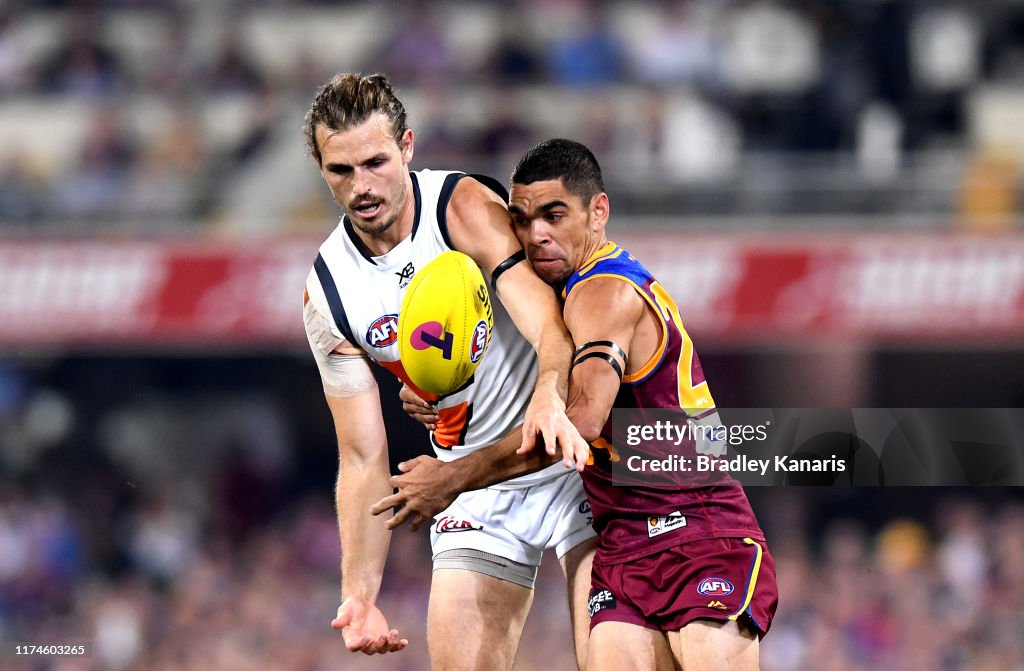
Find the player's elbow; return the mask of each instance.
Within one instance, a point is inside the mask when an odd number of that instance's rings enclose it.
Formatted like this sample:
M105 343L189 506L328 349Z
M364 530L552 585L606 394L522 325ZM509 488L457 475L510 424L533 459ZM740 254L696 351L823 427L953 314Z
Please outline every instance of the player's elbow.
M593 413L585 410L575 410L571 408L567 411L567 415L578 431L583 439L589 443L599 438L604 424L604 420Z

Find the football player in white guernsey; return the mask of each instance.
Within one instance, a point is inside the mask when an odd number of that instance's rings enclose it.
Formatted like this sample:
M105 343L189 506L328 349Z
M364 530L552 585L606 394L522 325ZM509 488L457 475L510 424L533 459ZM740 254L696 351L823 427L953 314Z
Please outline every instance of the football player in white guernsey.
M578 457L527 476L459 496L435 521L430 530L434 565L428 611L428 648L434 669L511 669L533 593L532 586L543 550L554 548L567 577L578 660L582 668L588 631L587 602L594 536L579 475L566 465L582 469L590 450L564 413L571 345L554 292L533 273L513 232L504 199L483 177L408 168L414 152L414 133L406 125L406 112L384 75L341 74L324 85L315 96L304 127L308 147L344 216L321 249L305 286L304 321L338 436L339 462L336 499L341 546L341 604L331 626L341 630L347 649L372 654L400 651L408 645L376 605L391 533L384 516L371 516L371 505L392 493L387 444L378 391L368 362L372 358L409 384L399 358L395 332L402 296L415 271L447 248L460 251L475 259L494 289L495 326L488 352L469 384L451 394L433 400L440 418L430 437L438 458L446 462L497 442L530 446L540 440Z

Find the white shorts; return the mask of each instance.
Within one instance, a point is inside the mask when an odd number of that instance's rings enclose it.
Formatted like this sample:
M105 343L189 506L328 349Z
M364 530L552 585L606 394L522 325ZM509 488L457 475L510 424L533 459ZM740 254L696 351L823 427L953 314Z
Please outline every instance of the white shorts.
M444 511L435 517L431 532L432 555L435 559L441 552L470 549L492 554L534 567L539 566L543 550L554 548L559 559L577 545L596 536L592 526L592 516L579 474L573 470L536 485L513 489L486 489L464 492Z

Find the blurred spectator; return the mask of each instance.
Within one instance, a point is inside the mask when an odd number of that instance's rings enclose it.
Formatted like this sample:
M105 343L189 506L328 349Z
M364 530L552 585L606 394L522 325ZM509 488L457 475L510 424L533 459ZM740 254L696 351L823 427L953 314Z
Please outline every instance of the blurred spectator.
M136 150L132 140L128 137L122 110L113 106L106 106L95 112L82 147L67 173L60 172L55 187L56 214L66 218L91 220L115 215L121 206L130 168L134 165Z
M506 99L496 98L490 101L491 113L486 116L487 123L480 131L471 148L471 154L492 159L496 165L510 165L534 143L534 134L527 121L528 117L522 113L518 106Z
M25 48L16 33L15 17L11 11L0 8L0 97L7 95L24 91L29 84L30 63L25 53Z
M486 80L498 85L532 83L539 81L543 72L543 63L531 40L530 27L524 15L517 8L505 7L499 22L500 30L494 41L494 45L486 60L482 74Z
M133 171L127 184L124 202L124 214L140 221L147 219L183 219L198 214L200 192L198 182L203 179L204 147L197 122L190 113L180 110L173 114L166 125L156 134L152 144L144 149L137 168Z
M217 52L205 78L209 90L221 93L261 93L267 89L268 81L258 66L245 51L237 31L229 30L222 38Z
M29 162L29 157L21 152L4 157L0 166L0 220L14 225L23 226L36 220L42 213L41 193L42 185L38 176L34 174Z
M980 231L1010 230L1021 205L1020 164L1015 153L1003 147L989 146L983 148L967 162L960 189L958 204L961 223L964 228Z
M459 75L450 45L444 31L444 24L437 7L432 4L405 3L400 5L401 11L395 21L396 26L380 51L369 60L368 70L386 72L396 85L436 85Z
M201 69L189 41L189 34L185 18L177 13L170 13L162 24L161 34L149 47L146 60L141 66L146 89L166 95L178 94L203 88L203 78L197 76Z
M438 87L433 95L424 100L424 105L416 110L421 121L417 123L415 139L416 160L423 165L431 165L446 169L465 169L458 167L473 150L472 144L475 139L473 131L464 124L458 123L448 112L445 101L456 94L446 88Z
M186 509L181 496L173 489L154 494L151 498L130 522L128 549L133 563L140 574L154 580L158 584L166 584L177 577L192 560L195 553L199 528L195 513Z
M819 37L804 15L777 2L765 0L747 4L743 3L736 6L727 17L725 49L723 54L726 77L733 88L742 94L764 93L768 94L791 95L805 92L820 76Z
M58 50L47 58L41 68L41 84L45 92L66 95L79 95L94 98L103 98L124 89L127 83L119 56L100 38L101 23L98 16L89 14L75 16L60 42Z
M624 77L625 61L623 49L611 27L607 8L599 3L592 6L585 5L578 14L571 33L561 36L545 47L548 58L548 70L554 83L577 87L590 87L604 85L620 81Z
M661 0L656 7L652 32L626 44L633 72L639 81L662 85L671 84L711 85L716 76L720 54L709 24L704 15L711 9L694 0Z
M252 219L230 216L239 207L234 189L222 188L229 172L267 150L283 152L285 133L297 123L315 87L336 70L386 71L410 96L434 106L429 123L416 122L424 151L498 175L506 172L500 138L508 119L481 119L487 112L466 108L464 101L502 96L535 138L568 132L561 104L523 108L532 95L565 99L565 109L581 110L578 128L605 152L611 184L648 164L651 195L638 200L650 214L739 214L756 210L800 214L933 214L936 225L987 207L976 182L1006 181L999 194L1018 194L1019 173L989 179L987 136L978 125L1000 125L1009 142L1019 134L1014 116L995 122L982 112L995 83L1010 100L1020 89L1024 12L1008 3L951 3L843 0L828 3L787 0L612 2L605 0L524 1L480 5L467 23L448 20L456 5L403 2L369 10L310 0L277 0L254 3L182 3L175 0L118 0L114 2L49 1L8 3L0 11L0 139L15 164L0 169L0 227L29 221L58 232L68 218L94 218L96 230L142 230L142 218L193 219L200 225ZM53 148L38 149L34 137L78 138L92 102L115 96L129 98L121 122L141 130L150 126L140 115L185 96L208 143L185 167L158 148L141 147L139 171L120 186L112 175L53 177L38 167L53 164ZM334 62L315 31L299 41L307 21L344 22L354 13L373 21L374 36L354 41L343 62ZM253 26L290 20L272 57L250 52ZM253 110L234 131L221 114L251 97ZM658 196L694 179L712 187L681 199ZM994 205L1009 213L994 230L1018 225L1015 200L1001 196ZM240 185L273 178L268 167L230 175ZM492 138L466 138L481 125L492 125ZM279 210L304 212L302 194ZM918 152L945 151L944 167ZM456 36L466 24L489 34ZM313 174L299 191L319 189ZM428 140L427 126L437 127L436 140ZM474 52L455 56L471 42ZM111 193L125 192L119 206Z

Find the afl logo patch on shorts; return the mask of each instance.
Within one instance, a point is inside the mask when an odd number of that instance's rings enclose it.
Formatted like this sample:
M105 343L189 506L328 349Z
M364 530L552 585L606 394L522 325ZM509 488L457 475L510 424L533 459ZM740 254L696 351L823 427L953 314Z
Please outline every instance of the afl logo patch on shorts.
M701 595L708 596L724 596L730 594L734 591L734 587L732 583L724 578L710 577L702 580L698 585L697 590Z

